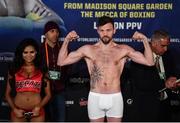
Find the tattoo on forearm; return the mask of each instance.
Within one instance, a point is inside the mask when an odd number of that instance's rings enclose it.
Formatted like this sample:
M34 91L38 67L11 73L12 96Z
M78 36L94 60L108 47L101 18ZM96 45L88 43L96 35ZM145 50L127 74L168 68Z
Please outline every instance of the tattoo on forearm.
M94 88L94 84L102 79L102 73L103 71L96 65L94 65L91 72L91 83L93 88Z

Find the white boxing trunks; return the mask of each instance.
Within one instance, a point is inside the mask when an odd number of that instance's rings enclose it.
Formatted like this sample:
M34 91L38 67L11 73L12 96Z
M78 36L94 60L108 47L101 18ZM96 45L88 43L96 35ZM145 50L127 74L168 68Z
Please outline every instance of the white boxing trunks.
M109 117L122 118L123 114L123 100L121 92L110 94L103 94L92 92L90 90L88 98L88 114L90 119L98 119L106 116Z

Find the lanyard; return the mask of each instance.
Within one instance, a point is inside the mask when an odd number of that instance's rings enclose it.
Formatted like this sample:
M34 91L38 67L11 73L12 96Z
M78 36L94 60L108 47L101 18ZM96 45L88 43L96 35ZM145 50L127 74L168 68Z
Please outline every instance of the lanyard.
M46 54L45 52L46 58L47 67L49 68L49 60L48 51L47 42L45 42L45 50Z
M48 45L46 41L45 44L45 50L46 54L45 52L46 58L47 67L49 68L49 57L48 52L49 54L48 49ZM53 61L54 69L56 67L55 62L56 61ZM55 60L55 56L53 52L52 56L53 54L53 59L51 60ZM59 47L60 47L58 42L57 45Z

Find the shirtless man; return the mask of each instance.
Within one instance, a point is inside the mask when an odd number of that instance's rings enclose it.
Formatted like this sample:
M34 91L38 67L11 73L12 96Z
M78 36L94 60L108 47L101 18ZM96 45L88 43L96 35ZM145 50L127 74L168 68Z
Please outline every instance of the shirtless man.
M74 63L78 61L82 58L84 58L87 64L90 77L90 91L88 99L88 113L90 121L97 122L103 122L106 115L108 123L114 121L116 122L120 122L123 115L123 102L120 85L120 79L123 69L125 63L127 58L131 58L135 62L150 66L154 65L153 57L151 49L148 42L147 37L140 33L136 32L133 37L135 39L139 39L143 42L145 49L144 54L134 50L134 49L127 45L120 45L114 42L113 37L116 31L114 27L114 23L113 19L106 16L102 16L104 17L99 18L97 31L100 38L98 42L92 45L85 45L79 48L78 50L68 53L68 46L69 42L79 38L79 37L75 31L70 32L66 37L60 50L58 58L57 64L61 66L68 65Z

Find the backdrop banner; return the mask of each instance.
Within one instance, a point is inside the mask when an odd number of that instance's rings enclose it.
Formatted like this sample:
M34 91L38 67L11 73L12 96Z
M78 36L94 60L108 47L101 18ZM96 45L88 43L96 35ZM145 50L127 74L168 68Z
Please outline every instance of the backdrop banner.
M139 31L143 33L150 38L154 30L160 29L164 29L170 33L171 37L171 43L169 47L169 51L171 52L174 62L175 60L176 72L180 74L180 30L177 28L180 27L180 1L178 0L120 0L95 0L91 1L83 0L10 0L1 0L0 3L0 97L0 107L6 107L7 105L4 99L4 93L6 84L8 65L13 60L14 54L15 49L17 45L22 39L30 37L36 39L40 43L42 40L43 28L45 23L50 20L56 21L59 25L62 33L59 41L63 41L66 34L72 30L74 30L79 34L80 38L70 44L70 49L74 50L83 45L86 44L94 43L98 41L98 35L96 31L97 27L97 21L100 16L106 15L114 18L115 23L115 27L117 31L114 37L114 40L119 43L125 43L131 46L137 50L142 48L142 44L132 40L131 37L135 31ZM2 111L3 112L0 108L0 120ZM78 67L82 67L81 65Z

